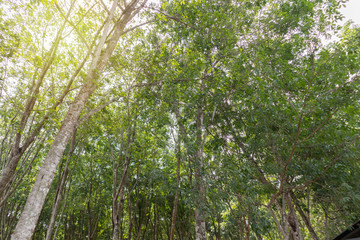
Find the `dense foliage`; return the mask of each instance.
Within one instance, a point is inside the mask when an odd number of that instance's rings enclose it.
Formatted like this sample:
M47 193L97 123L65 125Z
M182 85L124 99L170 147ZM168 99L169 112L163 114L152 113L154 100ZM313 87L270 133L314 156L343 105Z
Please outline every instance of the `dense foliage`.
M360 193L357 180L360 174L359 153L360 83L360 29L349 22L341 26L339 9L347 1L329 0L165 0L161 2L93 0L0 0L0 239L17 239L23 231L27 239L169 239L331 239L359 219ZM30 234L21 229L26 221L35 224Z

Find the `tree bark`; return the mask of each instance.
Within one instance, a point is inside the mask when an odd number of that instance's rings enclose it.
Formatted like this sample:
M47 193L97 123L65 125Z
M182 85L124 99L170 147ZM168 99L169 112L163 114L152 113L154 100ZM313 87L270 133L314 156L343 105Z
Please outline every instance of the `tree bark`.
M54 200L54 204L49 224L46 235L45 240L50 240L52 236L55 224L59 209L60 209L61 202L63 198L63 194L65 187L69 171L69 159L66 163L65 168L61 177L60 183L59 183L56 195ZM68 155L68 159L70 158L75 149L75 140L76 130L73 135L73 136L70 148Z

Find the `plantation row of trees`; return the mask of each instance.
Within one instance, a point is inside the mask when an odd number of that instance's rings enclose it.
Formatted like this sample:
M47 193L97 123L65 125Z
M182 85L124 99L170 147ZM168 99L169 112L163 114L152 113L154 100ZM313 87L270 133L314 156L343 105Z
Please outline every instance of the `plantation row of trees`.
M265 239L274 240L331 239L359 218L360 208L359 117L360 30L350 23L341 26L339 9L347 1L331 0L166 0L159 2L139 0L0 0L0 239L138 239L196 239Z

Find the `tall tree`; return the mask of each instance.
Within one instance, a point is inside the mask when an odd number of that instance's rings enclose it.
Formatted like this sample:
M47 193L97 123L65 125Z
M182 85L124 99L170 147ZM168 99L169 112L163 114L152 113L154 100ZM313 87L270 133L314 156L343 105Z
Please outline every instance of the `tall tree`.
M346 1L327 0L209 0L165 0L158 4L141 0L53 1L0 1L0 198L0 239L18 239L291 239L330 239L356 220L360 199L357 177L360 173L358 120L359 116L359 30L348 22L340 29L336 22L342 17L337 10ZM325 40L335 33L338 39Z
M120 37L125 33L127 24L141 9L146 3L134 0L128 3L123 3L121 14L112 27L112 21L116 16L116 11L118 7L118 1L113 2L108 15L104 22L104 27L103 32L95 49L84 85L82 86L73 103L71 104L64 120L45 159L41 169L36 179L35 183L26 203L23 211L12 236L12 239L30 239L33 233L47 194L49 190L56 172L57 167L70 137L79 118L81 112L92 93L97 89L97 82L99 75L104 69L112 54ZM110 30L114 28L113 32Z

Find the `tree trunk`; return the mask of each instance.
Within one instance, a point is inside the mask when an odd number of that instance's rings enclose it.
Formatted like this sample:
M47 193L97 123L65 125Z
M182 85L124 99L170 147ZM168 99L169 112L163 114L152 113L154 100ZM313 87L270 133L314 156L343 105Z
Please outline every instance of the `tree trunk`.
M196 151L194 160L195 166L194 165L195 175L195 188L198 196L196 204L195 215L195 240L206 240L206 236L205 213L205 205L206 201L204 184L203 169L203 155L204 145L206 137L206 132L203 131L204 123L203 125L204 117L204 113L202 109L203 103L200 103L197 110L197 116L196 123L197 127L196 140L197 151ZM203 80L201 84L201 91L204 91L205 85L204 80ZM204 79L207 77L206 73L204 73Z
M68 176L69 170L69 160L71 156L75 149L76 130L73 135L73 136L70 148L68 155L68 160L66 163L64 171L61 177L60 183L59 183L56 195L52 212L51 217L47 231L45 240L50 240L52 236L54 229L55 224L59 209L60 209L62 198L63 200L63 193L65 188L65 184Z
M179 198L180 172L180 161L181 155L180 157L181 152L180 143L180 134L178 135L177 148L177 166L176 170L177 176L177 188L175 197L174 201L174 205L172 213L172 217L170 235L170 240L173 240L175 232L176 221L177 213L178 202Z
M299 213L308 229L311 235L314 240L319 240L319 239L313 228L309 219L303 211L300 205L293 192L291 192L291 196L293 200L295 207Z
M124 192L124 188L126 183L130 161L130 156L126 156L126 162L124 167L123 174L122 178L115 195L113 200L113 235L112 239L114 240L118 240L119 236L120 222L121 209L122 210L124 200L123 198Z
M34 139L34 138L27 140L33 140L25 144L20 147L21 138L24 131L27 123L37 99L37 95L39 94L40 88L47 73L55 58L57 49L59 45L63 31L65 27L65 22L60 28L57 33L55 40L49 52L49 57L46 62L41 71L39 78L37 82L33 78L34 87L30 92L31 96L26 100L24 111L22 114L21 119L20 126L15 136L15 140L11 148L10 156L4 168L2 169L0 181L0 200L10 180L13 176L15 172L17 166L21 158ZM67 15L68 17L72 9L71 7Z
M71 105L67 115L45 159L42 167L37 177L31 193L29 195L22 214L13 234L11 239L30 239L32 235L41 212L47 194L50 188L60 161L69 139L73 132L75 124L88 99L96 88L94 81L88 81L79 93L73 104Z
M61 203L63 195L63 192L65 188L65 184L68 173L68 166L66 165L64 172L62 176L61 181L59 184L59 186L55 199L49 224L47 231L45 240L50 240L52 236L56 220Z
M129 222L128 235L128 239L133 239L131 238L132 236L133 220L135 218L132 215L132 206L131 199L131 195L129 192L128 197L128 208Z
M195 228L196 240L206 240L205 217L203 206L203 202L200 200L204 198L202 196L201 198L197 200L199 201L197 208L195 210L195 216L196 224ZM204 188L201 186L200 186L196 189L199 190L200 195L204 194Z
M124 188L125 188L128 175L131 157L131 146L134 141L136 129L136 125L134 123L132 131L130 128L129 130L125 152L125 159L122 177L118 187L117 184L117 174L118 168L115 168L113 174L114 174L113 193L113 210L112 214L113 220L113 235L112 240L119 240L120 220L120 216L122 211L124 200L123 198L124 194ZM122 156L123 146L120 152L120 158L118 163L118 167L120 165Z
M300 230L299 222L292 202L291 199L290 193L286 193L285 195L285 199L288 207L289 208L289 212L287 217L287 221L294 240L303 240Z
M57 168L67 144L75 128L81 112L90 97L97 87L97 79L99 75L104 69L109 59L113 52L120 37L124 32L125 26L140 9L133 6L139 1L133 0L131 4L127 5L120 18L115 24L115 30L113 34L110 38L108 44L104 50L103 48L111 28L111 22L113 19L118 2L114 1L108 17L105 24L104 31L93 57L87 77L87 80L80 90L74 101L71 105L47 155L41 169L38 174L34 185L29 195L22 213L12 236L12 240L21 239L26 239L30 240L32 236L39 218L45 199L53 181Z

